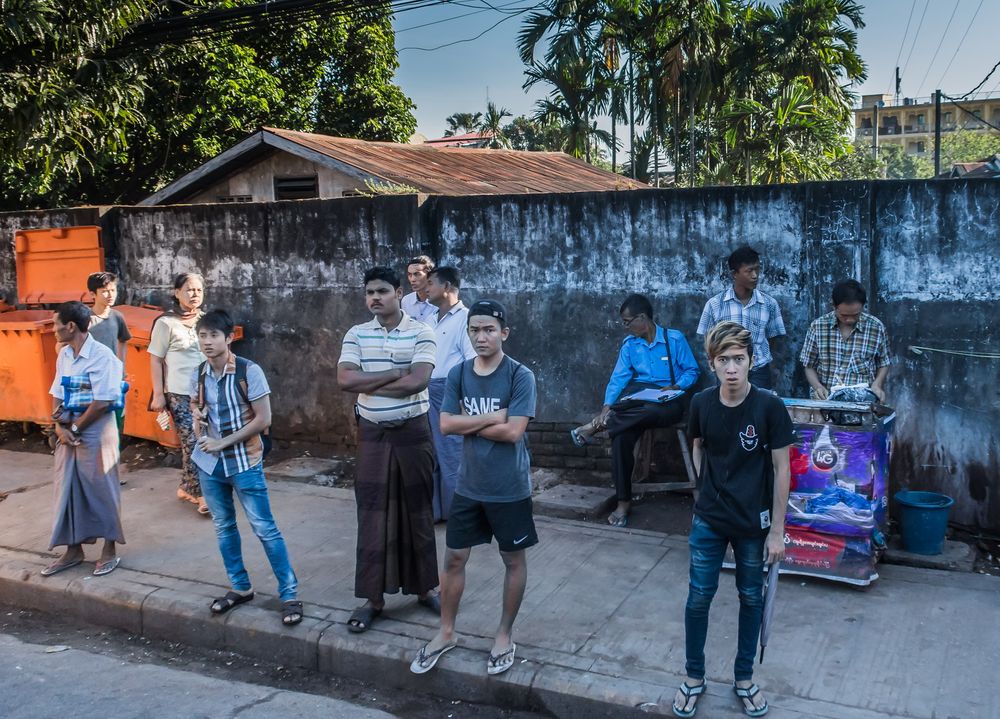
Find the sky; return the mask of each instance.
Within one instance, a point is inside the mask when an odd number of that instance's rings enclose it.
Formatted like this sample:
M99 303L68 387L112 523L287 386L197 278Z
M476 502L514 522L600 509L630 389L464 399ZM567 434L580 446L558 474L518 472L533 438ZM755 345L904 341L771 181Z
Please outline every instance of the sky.
M443 5L398 13L395 19L396 40L400 64L396 81L416 104L417 131L431 138L442 136L447 126L444 118L454 113L484 111L488 99L515 114L532 114L536 100L545 95L544 87L522 90L524 68L516 51L516 36L527 12L538 0L454 0ZM854 90L860 94L891 92L897 62L902 72L901 94L906 97L928 97L938 87L947 94L960 95L974 88L1000 58L996 37L1000 22L1000 0L874 0L863 3L866 26L859 31L859 51L868 66L868 79ZM1000 70L985 85L983 90L1000 94Z

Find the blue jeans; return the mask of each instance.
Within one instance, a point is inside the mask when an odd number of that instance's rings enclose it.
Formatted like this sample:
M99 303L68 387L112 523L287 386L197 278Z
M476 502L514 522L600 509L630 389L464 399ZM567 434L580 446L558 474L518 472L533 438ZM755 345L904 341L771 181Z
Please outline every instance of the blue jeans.
M769 390L773 389L772 385L770 369L770 364L765 364L750 370L748 379L750 383L757 388Z
M740 601L737 654L734 666L734 677L736 681L752 680L754 662L761 627L763 604L763 556L765 537L746 539L725 537L717 533L705 522L696 516L689 536L690 558L689 592L685 612L686 648L686 674L693 679L703 679L705 675L704 645L706 640L710 605L718 588L719 577L727 545L732 543L736 564L736 584Z
M211 475L198 468L198 473L205 501L211 511L220 551L232 588L239 591L249 591L252 586L243 561L240 538L233 499L234 490L255 534L260 541L277 580L279 595L282 601L297 600L297 579L290 563L285 543L272 515L262 464L230 477L225 476L222 462L220 459Z

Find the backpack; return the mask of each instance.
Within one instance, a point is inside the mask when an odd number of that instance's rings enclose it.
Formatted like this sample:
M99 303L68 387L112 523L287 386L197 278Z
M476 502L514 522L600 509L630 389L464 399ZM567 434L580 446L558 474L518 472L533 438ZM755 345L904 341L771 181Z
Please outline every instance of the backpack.
M236 365L235 374L236 386L241 398L248 406L252 406L248 393L248 386L247 373L250 361L234 354ZM204 393L205 371L208 362L204 361L198 366L198 406L200 411L204 411L205 405ZM265 459L272 449L272 442L270 436L270 429L269 427L259 434L262 444L262 455Z

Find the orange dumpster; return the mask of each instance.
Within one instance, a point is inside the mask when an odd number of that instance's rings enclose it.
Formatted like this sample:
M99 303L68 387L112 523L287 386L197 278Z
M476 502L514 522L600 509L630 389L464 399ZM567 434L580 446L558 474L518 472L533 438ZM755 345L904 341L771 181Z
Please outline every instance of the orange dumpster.
M90 274L104 270L104 253L100 240L100 228L95 226L19 230L15 232L15 256L18 302L24 304L55 304L75 300L93 303L93 296L87 289L87 279Z
M13 310L0 313L0 420L31 422L42 424L51 424L52 402L49 392L56 370L56 356L53 314L52 310Z
M138 307L118 304L115 309L123 315L132 338L127 342L125 368L129 390L125 400L124 434L155 441L165 446L175 448L180 447L180 441L172 422L168 431L163 430L157 422L157 413L149 411L148 407L152 391L151 370L148 350L153 323L164 312L161 308L149 306Z
M116 305L115 309L123 315L132 337L127 343L125 369L129 388L125 404L124 434L155 441L164 446L176 448L180 446L180 441L172 421L169 430L163 430L157 422L157 413L149 411L148 407L152 392L151 368L148 350L153 324L163 312L161 308L149 305L140 306ZM234 333L237 340L243 336L242 326L237 326Z

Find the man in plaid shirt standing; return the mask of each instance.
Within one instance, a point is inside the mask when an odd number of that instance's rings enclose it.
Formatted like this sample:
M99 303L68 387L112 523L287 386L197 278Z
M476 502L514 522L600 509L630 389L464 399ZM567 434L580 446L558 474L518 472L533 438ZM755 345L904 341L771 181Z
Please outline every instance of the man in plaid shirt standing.
M867 300L866 292L858 281L851 279L838 282L832 292L833 310L813 321L808 331L800 357L811 389L811 397L818 399L827 399L834 387L867 386L880 402L885 402L884 383L891 363L885 327L881 321L864 311Z
M703 311L697 330L698 336L705 337L712 328L722 321L735 322L748 330L751 335L753 346L752 358L753 364L749 374L750 384L761 389L772 389L770 366L772 359L771 340L786 334L779 305L775 299L757 289L761 270L760 255L750 246L742 246L732 252L727 261L732 280L732 286L709 299Z

